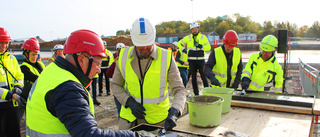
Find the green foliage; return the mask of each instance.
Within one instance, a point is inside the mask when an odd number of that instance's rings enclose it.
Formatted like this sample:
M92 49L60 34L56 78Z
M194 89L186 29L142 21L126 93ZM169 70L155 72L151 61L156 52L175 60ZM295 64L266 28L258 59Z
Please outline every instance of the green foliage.
M226 15L221 16L217 16L216 18L211 17L207 17L204 21L195 21L200 23L200 32L210 32L215 31L222 38L226 31L230 30L234 30L239 34L248 32L257 34L257 38L260 39L267 35L271 34L275 31L281 29L288 30L292 32L293 36L306 37L313 37L320 38L320 25L319 21L315 21L313 25L309 29L308 26L303 26L299 28L296 24L288 22L282 22L274 21L274 24L270 21L266 21L262 24L252 21L250 16L242 16L238 13L235 13L232 18ZM191 24L184 21L171 21L167 22L162 22L155 26L157 31L157 35L169 33L190 33L189 26ZM130 30L126 29L126 31L122 30L117 31L116 35L121 35L130 34Z

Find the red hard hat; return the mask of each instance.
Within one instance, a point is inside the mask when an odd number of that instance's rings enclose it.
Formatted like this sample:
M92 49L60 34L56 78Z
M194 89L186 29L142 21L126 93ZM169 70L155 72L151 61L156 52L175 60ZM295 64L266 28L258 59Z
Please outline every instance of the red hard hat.
M236 47L238 43L238 37L237 33L233 30L230 30L226 32L223 38L223 42L224 44L229 46L232 47Z
M64 46L63 52L65 53L63 54L70 54L75 53L86 52L93 56L97 55L102 57L106 57L104 44L103 43L100 37L95 32L88 30L79 30L72 32L70 36L68 38Z
M35 38L31 38L26 41L24 43L21 48L22 49L31 50L32 51L39 52L40 50L40 48L38 40Z
M11 39L9 34L7 30L1 27L0 28L0 41L3 41L8 42L13 40Z

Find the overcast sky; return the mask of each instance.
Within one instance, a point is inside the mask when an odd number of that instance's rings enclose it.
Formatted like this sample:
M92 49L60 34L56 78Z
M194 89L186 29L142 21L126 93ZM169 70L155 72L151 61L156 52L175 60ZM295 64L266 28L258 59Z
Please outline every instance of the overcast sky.
M241 16L250 16L252 20L261 24L267 20L273 21L295 23L300 27L306 24L309 28L315 21L320 21L320 0L289 1L289 0L199 0L172 0L0 0L0 26L8 30L13 39L26 39L32 37L38 36L47 41L54 39L68 37L71 32L80 29L88 29L104 36L115 35L118 30L130 29L134 20L140 17L146 17L155 25L167 21L179 20L189 22L200 20L204 20L208 17L214 17L226 15L232 16L235 13L240 13Z

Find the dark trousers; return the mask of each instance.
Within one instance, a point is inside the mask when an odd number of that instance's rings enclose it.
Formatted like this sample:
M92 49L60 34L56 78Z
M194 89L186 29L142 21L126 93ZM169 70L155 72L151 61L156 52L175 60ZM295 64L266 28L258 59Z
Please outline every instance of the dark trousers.
M106 74L107 69L101 69L101 73L99 75L99 93L103 93L102 88L103 90L103 75L105 78L106 92L107 93L111 94L110 93L110 83L109 79Z
M0 111L0 136L9 137L20 137L20 124L18 120L18 107L10 107L12 108L2 109Z
M189 70L191 74L192 78L192 82L193 90L195 95L199 95L199 92L197 82L197 71L199 71L201 78L203 82L204 87L208 87L208 82L204 74L203 70L204 64L205 66L205 62L204 60L201 60L197 61L189 61Z
M91 85L92 83L92 96L93 100L94 100L98 99L96 98L97 94L96 90L97 90L96 86L97 88L96 84L97 86L97 79L99 78L93 78L92 81Z

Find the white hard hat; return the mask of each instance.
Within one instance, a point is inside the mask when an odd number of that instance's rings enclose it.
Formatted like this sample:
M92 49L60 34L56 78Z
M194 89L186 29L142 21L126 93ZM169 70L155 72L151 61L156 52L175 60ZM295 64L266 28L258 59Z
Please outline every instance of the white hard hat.
M63 45L59 44L58 44L54 46L53 51L55 51L59 49L63 49L65 47Z
M192 22L190 25L190 31L192 28L199 27L200 27L200 24L196 22Z
M125 47L125 44L121 43L117 43L116 48L116 49L120 49Z
M103 41L103 43L106 47L107 46L107 42L105 41Z
M142 18L135 20L132 26L130 33L132 41L135 46L147 46L152 45L155 43L156 33L155 27L152 25L148 19L142 17Z
M171 43L177 47L178 42L177 41L173 41L175 42Z

